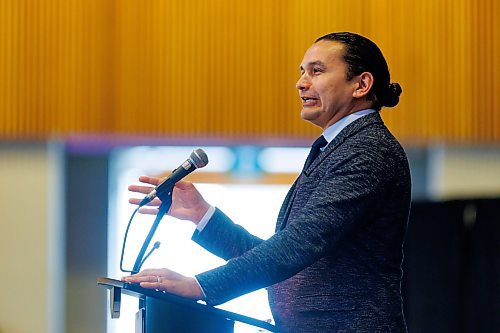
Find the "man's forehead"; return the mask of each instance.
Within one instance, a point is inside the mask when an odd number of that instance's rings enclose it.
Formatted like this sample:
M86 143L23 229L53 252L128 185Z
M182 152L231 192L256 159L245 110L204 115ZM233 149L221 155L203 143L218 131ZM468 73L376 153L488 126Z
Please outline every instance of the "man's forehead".
M315 43L310 47L304 55L304 60L303 58L300 67L303 68L317 66L327 67L329 64L333 64L341 60L342 51L342 45L338 46L326 45L315 45L319 43ZM333 45L334 43L329 42Z
M343 44L337 42L323 40L313 44L306 52L302 61L301 66L309 66L318 64L322 64L324 65L335 60L340 59L340 57L343 53Z

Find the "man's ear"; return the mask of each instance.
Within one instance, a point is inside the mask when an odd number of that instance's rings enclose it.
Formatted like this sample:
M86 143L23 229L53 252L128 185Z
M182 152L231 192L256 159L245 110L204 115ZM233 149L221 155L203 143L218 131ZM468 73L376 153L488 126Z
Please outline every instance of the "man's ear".
M353 93L353 97L355 98L359 98L366 97L368 94L374 83L374 79L372 74L369 72L363 72L355 78L357 81L357 85L355 90Z

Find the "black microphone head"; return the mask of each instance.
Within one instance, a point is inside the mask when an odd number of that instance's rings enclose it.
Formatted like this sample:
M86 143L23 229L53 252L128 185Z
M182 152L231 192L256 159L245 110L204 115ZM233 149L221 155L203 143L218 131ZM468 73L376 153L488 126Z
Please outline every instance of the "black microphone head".
M195 166L196 168L200 168L205 167L208 163L208 159L207 155L201 148L195 150L191 153L190 158Z

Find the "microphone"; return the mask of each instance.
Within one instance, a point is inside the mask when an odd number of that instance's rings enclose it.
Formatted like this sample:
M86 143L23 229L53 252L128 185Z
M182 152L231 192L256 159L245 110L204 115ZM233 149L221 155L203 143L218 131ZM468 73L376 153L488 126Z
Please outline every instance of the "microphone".
M153 199L157 197L157 193L164 191L172 187L180 180L182 179L198 168L205 167L208 163L208 158L205 152L201 149L195 149L191 154L189 158L185 161L177 168L173 171L169 177L167 177L159 184L140 202L139 207L141 207L152 201Z
M138 270L139 272L141 268L145 262L149 257L156 249L160 248L161 242L157 241L156 241L151 249L148 253L140 263L139 268L138 266Z

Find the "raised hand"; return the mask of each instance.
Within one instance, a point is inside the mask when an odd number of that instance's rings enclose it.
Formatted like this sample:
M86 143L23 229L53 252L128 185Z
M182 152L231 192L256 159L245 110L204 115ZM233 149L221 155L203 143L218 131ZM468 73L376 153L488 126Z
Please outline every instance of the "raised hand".
M204 199L196 188L191 182L183 181L178 181L175 186L172 197L172 206L167 214L180 219L192 221L193 223L197 224L208 210L210 206ZM154 186L158 185L162 179L156 177L140 176L139 181L153 186L131 185L128 187L129 191L138 193L147 194L154 189ZM141 208L139 212L146 214L158 214L158 207L161 203L160 199L156 198L146 206ZM138 205L143 198L132 198L128 201L133 204Z

